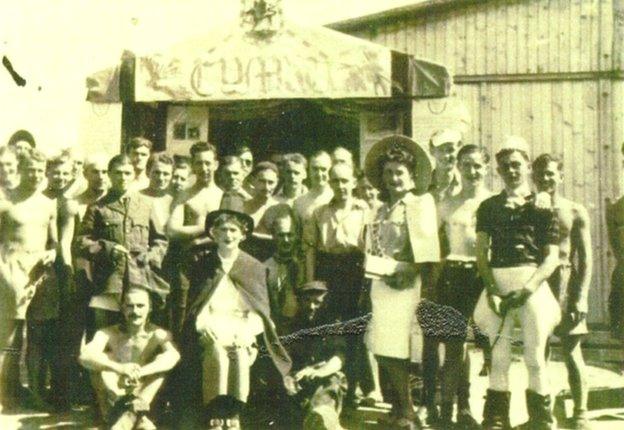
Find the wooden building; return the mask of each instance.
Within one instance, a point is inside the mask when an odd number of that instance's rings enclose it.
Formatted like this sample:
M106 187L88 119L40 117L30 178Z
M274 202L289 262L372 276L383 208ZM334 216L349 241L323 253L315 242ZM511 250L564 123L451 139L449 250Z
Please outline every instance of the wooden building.
M595 271L590 296L589 321L600 326L608 322L607 307L612 263L607 241L604 217L606 201L622 194L622 156L620 149L624 141L624 0L431 0L334 24L330 27L400 51L443 64L450 70L455 82L454 90L466 103L472 119L472 126L465 141L482 144L495 153L505 135L515 134L524 136L531 144L533 157L547 151L562 156L565 166L565 195L586 205L592 218L595 256Z

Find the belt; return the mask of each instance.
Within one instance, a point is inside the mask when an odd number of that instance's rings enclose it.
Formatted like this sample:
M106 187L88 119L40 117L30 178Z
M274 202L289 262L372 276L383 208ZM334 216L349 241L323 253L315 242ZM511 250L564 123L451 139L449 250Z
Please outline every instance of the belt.
M451 260L446 260L445 263L448 267L453 268L474 269L477 267L476 261L471 261Z

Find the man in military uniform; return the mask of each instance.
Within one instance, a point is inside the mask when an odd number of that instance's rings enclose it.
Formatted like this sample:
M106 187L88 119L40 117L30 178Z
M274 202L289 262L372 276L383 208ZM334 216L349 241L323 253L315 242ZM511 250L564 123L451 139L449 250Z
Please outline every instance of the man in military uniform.
M111 188L105 197L88 207L83 220L77 242L78 251L93 262L93 277L96 293L90 300L90 306L95 312L95 324L97 329L116 323L119 319L121 293L125 287L149 285L152 290L159 292L160 299L164 299L169 288L154 271L160 269L167 246L167 238L156 229L153 207L149 198L131 190L134 174L134 169L129 157L125 155L117 155L111 159L108 166Z

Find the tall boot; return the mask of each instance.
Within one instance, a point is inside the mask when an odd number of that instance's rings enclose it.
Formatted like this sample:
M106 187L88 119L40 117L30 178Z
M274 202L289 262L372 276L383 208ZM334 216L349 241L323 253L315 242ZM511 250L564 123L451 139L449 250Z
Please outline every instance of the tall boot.
M557 428L551 409L551 400L550 395L541 395L531 390L526 390L526 402L529 418L528 422L519 427L522 429L533 430L553 430Z
M486 401L485 401L482 426L484 430L511 430L509 418L510 399L511 393L507 391L497 391L487 389Z

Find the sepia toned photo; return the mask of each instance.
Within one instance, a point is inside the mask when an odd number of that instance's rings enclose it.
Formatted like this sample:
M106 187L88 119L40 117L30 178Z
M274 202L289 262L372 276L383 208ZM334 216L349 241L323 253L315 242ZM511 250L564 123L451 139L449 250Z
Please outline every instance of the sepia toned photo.
M224 430L235 429L317 430L600 430L624 428L624 0L80 0L0 0L0 429Z

